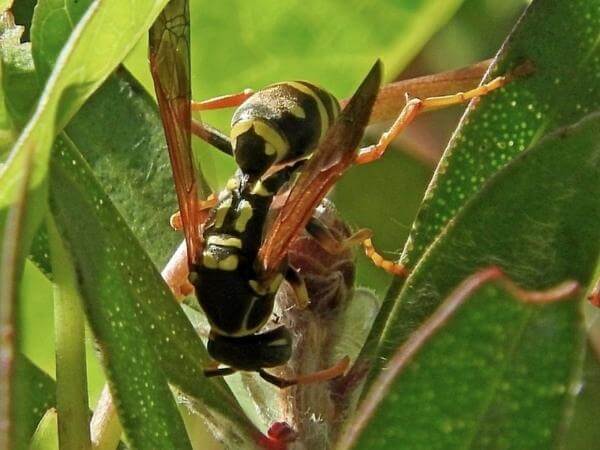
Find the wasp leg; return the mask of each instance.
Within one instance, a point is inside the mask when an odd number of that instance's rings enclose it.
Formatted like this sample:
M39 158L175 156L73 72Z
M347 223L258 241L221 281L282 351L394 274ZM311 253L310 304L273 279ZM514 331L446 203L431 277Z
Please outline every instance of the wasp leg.
M467 91L449 95L423 98L410 98L407 93L406 104L389 130L382 134L377 144L360 149L355 160L355 164L364 164L372 162L380 158L385 152L390 143L423 111L437 109L463 103L474 98L483 96L503 86L509 82L511 77L507 76L500 76L476 88Z
M198 215L198 223L204 223L208 215L208 211L214 207L217 203L217 199L215 195L211 194L206 200L198 200L198 207L196 212ZM176 211L170 218L170 224L173 229L178 231L182 229L183 227L180 211Z
M229 155L233 155L233 150L230 139L223 133L219 130L198 120L192 119L191 126L191 132L198 137L219 150ZM191 111L197 111L214 110L239 106L241 104L255 92L250 89L245 89L244 92L222 96L202 101L191 101Z
M301 385L327 381L343 376L346 372L350 363L350 359L346 356L333 366L319 371L313 372L309 374L298 376L294 378L288 379L276 376L267 372L263 369L257 370L258 374L265 380L274 385L280 388L284 388L296 385Z
M230 139L225 134L213 127L198 120L192 118L191 123L191 133L200 138L217 149L228 155L233 155L233 150Z
M191 101L191 107L192 111L200 111L220 109L234 107L241 105L244 101L254 94L253 89L246 89L239 93L225 95L201 101Z
M272 384L281 389L289 387L297 384L296 379L287 379L276 376L267 372L263 368L256 371L260 376L262 378L266 381Z
M310 298L308 294L307 288L303 278L295 269L288 265L284 278L289 284L293 290L296 298L296 304L299 309L305 309L309 306L310 302Z
M340 253L355 245L362 245L366 255L372 262L376 266L395 276L405 276L409 273L403 264L389 260L383 257L374 247L371 239L372 235L372 231L368 229L361 229L349 237L341 241L335 238L327 228L319 221L313 218L307 225L306 229L309 234L316 239L325 250L332 254Z
M215 367L207 367L209 368L205 368L203 372L206 377L214 377L225 376L230 375L236 372L238 370L231 367L225 367L221 368Z

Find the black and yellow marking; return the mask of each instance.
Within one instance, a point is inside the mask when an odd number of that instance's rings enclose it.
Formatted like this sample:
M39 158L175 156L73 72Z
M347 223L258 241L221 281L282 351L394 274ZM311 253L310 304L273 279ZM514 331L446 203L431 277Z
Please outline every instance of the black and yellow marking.
M266 323L272 312L275 295L284 278L284 273L279 273L267 279L261 278L260 267L256 263L268 212L274 196L279 190L297 171L316 148L339 114L339 104L333 95L309 83L303 82L286 82L270 86L254 94L239 107L232 118L231 145L239 170L226 184L204 227L203 235L204 247L201 260L191 271L191 277L200 303L207 315L214 335L219 337L213 341L214 357L218 360L227 363L220 351L229 345L229 339L237 341L247 337L271 349L281 347L284 353L289 351L289 340L284 332L264 333L258 337L252 336ZM300 298L300 303L306 305L309 301L304 285L298 274L288 271L285 275ZM266 172L273 164L294 162L265 177ZM269 367L268 362L262 361L254 367ZM279 366L285 360L276 358Z
M250 336L262 328L271 315L275 295L283 279L281 273L268 280L261 280L259 269L254 266L262 240L262 231L274 195L294 172L295 167L289 167L261 180L252 183L243 172L239 171L227 182L226 189L222 192L205 225L203 234L204 248L201 260L193 269L194 274L191 278L201 305L205 311L214 332L226 336Z
M235 159L241 170L253 178L259 178L273 164L290 161L309 156L316 147L336 118L339 113L339 103L333 95L314 85L301 81L294 81L275 84L255 93L238 108L232 117L231 140Z

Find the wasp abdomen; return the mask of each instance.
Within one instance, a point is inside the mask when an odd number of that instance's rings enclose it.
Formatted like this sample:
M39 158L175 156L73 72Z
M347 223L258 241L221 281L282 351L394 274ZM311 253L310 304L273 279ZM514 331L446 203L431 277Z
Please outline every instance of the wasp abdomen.
M333 95L314 85L301 81L294 81L276 84L259 91L242 104L235 112L232 119L231 139L236 161L242 171L254 177L261 176L272 164L294 160L307 156L316 148L320 140L335 120L340 110L339 103Z

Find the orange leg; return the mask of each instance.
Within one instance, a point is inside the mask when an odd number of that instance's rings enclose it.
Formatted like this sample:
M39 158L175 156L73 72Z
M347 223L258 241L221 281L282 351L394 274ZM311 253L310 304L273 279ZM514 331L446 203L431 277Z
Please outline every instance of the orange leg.
M262 369L257 371L261 378L280 388L285 388L296 385L301 385L327 381L343 376L349 367L350 359L346 356L336 364L334 366L308 374L289 379L278 377Z
M254 91L250 89L245 89L243 92L216 97L207 100L199 101L191 101L191 107L192 111L200 111L213 110L234 107L241 105L244 101L254 94Z
M377 144L360 149L354 163L360 164L364 164L372 162L380 158L385 152L389 145L421 112L445 107L463 103L474 98L483 96L503 86L510 81L510 76L500 76L483 85L471 90L454 94L436 97L428 97L423 99L407 97L406 104L389 130L382 134Z
M373 232L368 229L361 229L349 237L341 241L337 239L317 220L312 219L307 225L306 229L319 243L325 250L332 254L340 253L355 245L362 245L366 255L372 262L376 266L395 276L406 276L408 271L403 264L384 258L374 247L371 239Z
M229 138L220 131L198 120L192 118L191 125L191 132L214 147L229 155L233 155L233 150ZM192 111L201 111L214 110L239 106L255 92L250 89L247 89L240 93L221 96L202 101L191 101L191 107Z
M205 200L198 200L198 209L196 213L199 215L198 223L204 223L207 217L209 210L213 208L217 204L217 200L216 195L212 194ZM170 218L170 224L173 229L178 231L182 229L183 227L180 211L176 211Z

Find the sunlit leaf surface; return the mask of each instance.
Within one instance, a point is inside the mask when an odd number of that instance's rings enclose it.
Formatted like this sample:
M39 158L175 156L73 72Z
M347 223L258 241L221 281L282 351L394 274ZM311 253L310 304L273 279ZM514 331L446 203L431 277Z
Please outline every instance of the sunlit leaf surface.
M549 448L552 442L560 442L564 437L568 408L579 380L584 331L580 304L574 301L540 308L523 306L492 290L478 296L429 343L406 372L397 381L360 441L364 448L396 448L405 444L411 448L444 449ZM530 288L548 287L568 279L578 280L585 287L590 280L600 255L600 244L596 224L600 220L599 185L593 181L600 176L600 118L596 114L571 127L561 129L545 138L502 170L462 212L428 251L401 291L399 319L390 322L386 335L401 343L462 279L477 269L494 264L501 266L519 283ZM388 359L394 347L388 344L383 347L383 357Z

